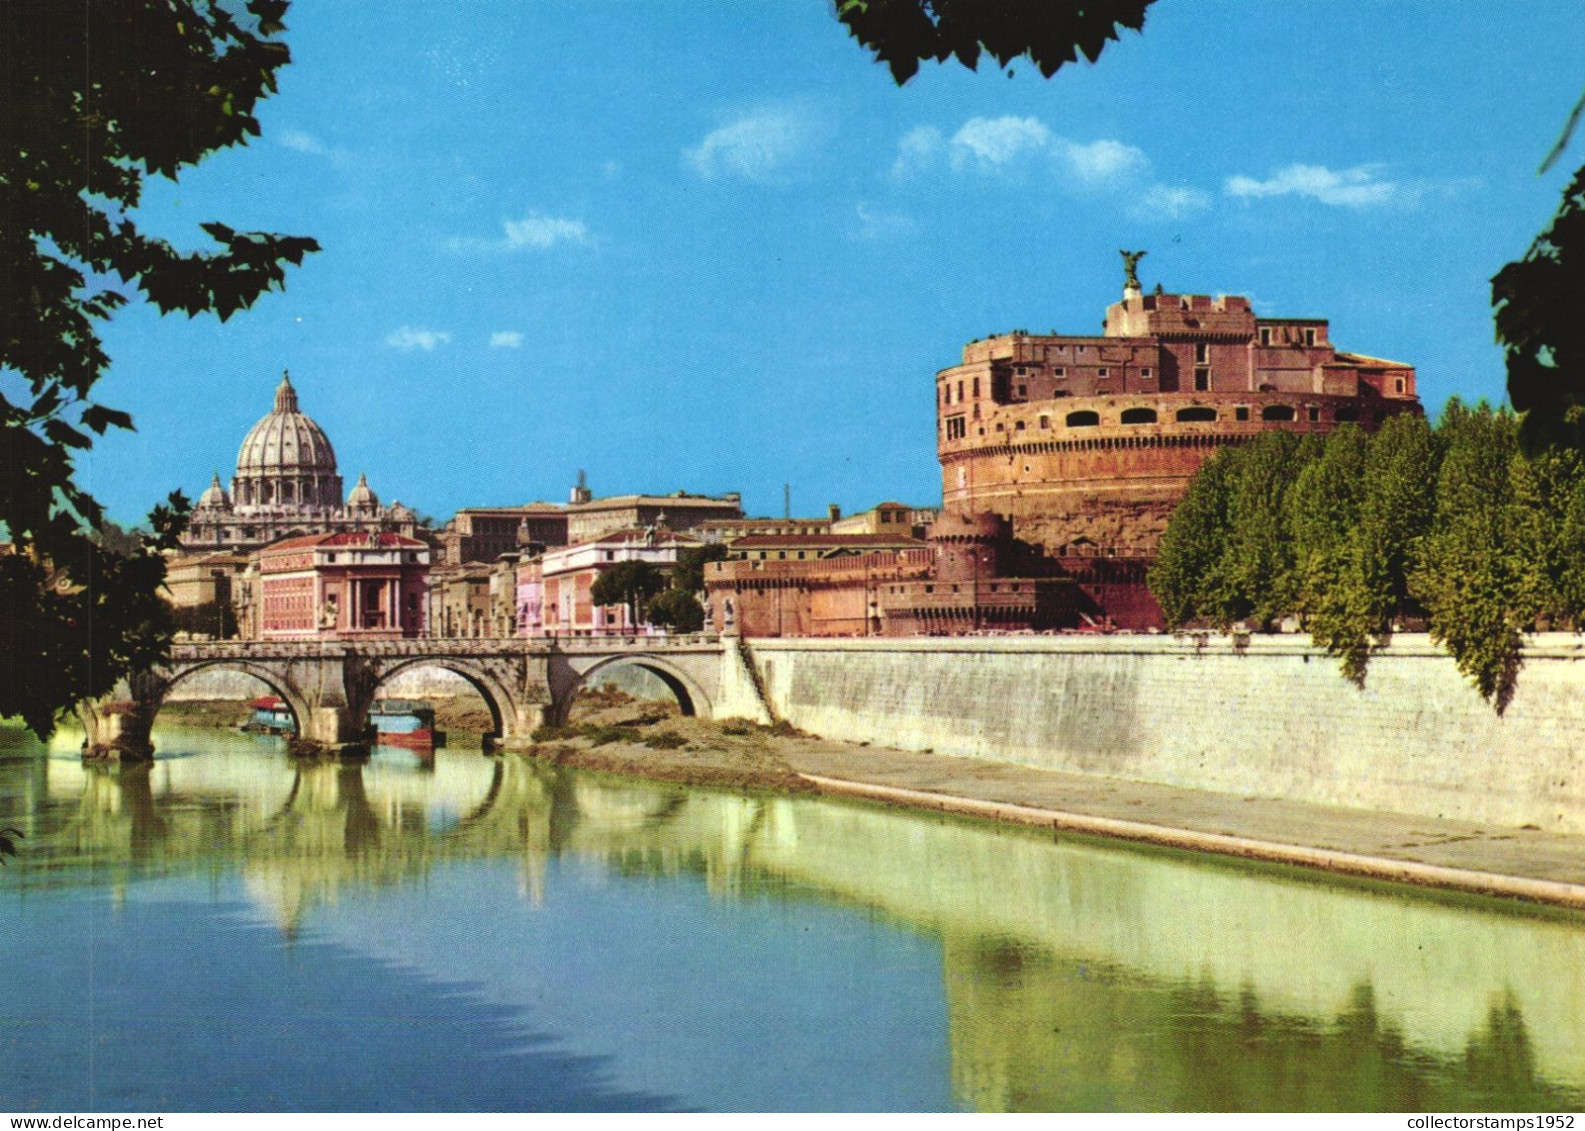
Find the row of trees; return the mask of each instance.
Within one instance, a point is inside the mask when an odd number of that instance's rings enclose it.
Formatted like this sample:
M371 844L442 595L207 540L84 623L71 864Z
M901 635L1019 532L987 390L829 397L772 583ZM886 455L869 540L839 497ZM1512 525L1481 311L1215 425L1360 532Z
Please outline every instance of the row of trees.
M630 624L648 623L679 633L699 632L704 626L704 610L696 595L705 590L704 569L706 562L722 560L726 555L725 544L714 543L680 550L676 566L669 573L652 563L640 560L621 562L602 572L591 588L591 599L600 606L624 606L628 611Z
M1553 449L1531 457L1522 449L1520 418L1482 403L1471 409L1454 398L1434 428L1419 416L1395 416L1373 436L1347 425L1324 437L1274 431L1242 447L1225 449L1205 464L1170 522L1148 582L1172 627L1250 623L1264 628L1289 615L1300 618L1316 643L1341 659L1344 675L1363 685L1372 646L1406 623L1423 622L1500 713L1511 699L1522 657L1522 634L1538 626L1577 627L1585 622L1585 461L1572 449Z

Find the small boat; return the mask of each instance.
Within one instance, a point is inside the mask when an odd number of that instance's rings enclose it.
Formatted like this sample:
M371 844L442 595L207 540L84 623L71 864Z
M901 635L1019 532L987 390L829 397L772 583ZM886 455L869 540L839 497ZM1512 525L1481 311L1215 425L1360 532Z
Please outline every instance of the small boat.
M284 700L275 696L265 696L254 699L250 704L253 713L249 722L243 725L242 729L247 732L275 735L295 735L296 731L295 721L291 712Z
M444 746L445 734L435 728L434 709L426 702L417 700L395 699L383 699L375 702L369 713L369 719L377 744L423 750Z

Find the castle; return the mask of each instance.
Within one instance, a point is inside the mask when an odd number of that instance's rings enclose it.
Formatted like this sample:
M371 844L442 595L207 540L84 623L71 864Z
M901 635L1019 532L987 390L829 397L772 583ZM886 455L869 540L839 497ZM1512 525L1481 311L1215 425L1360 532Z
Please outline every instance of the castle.
M1197 468L1218 449L1275 429L1325 433L1347 421L1372 432L1393 413L1420 413L1413 366L1339 350L1330 341L1327 320L1256 317L1246 297L1142 292L1134 267L1142 253L1124 253L1128 274L1122 299L1107 308L1102 336L1034 335L1022 329L969 343L959 365L941 371L936 378L938 456L943 473L943 511L967 514L990 512L1011 520L1014 537L1057 556L1150 557Z

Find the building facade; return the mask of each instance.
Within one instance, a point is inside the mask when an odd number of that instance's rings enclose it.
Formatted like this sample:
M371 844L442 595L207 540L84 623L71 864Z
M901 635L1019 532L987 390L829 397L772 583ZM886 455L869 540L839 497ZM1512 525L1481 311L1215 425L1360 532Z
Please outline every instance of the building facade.
M623 604L604 606L596 604L592 595L593 584L603 572L622 562L646 561L668 575L675 567L681 550L702 544L699 539L661 527L610 531L595 540L546 552L540 560L544 635L629 635L652 634L661 631L647 624L635 622L629 609Z
M265 639L384 640L423 636L430 550L425 542L390 532L343 532L286 539L259 552L257 574L259 635Z
M1196 469L1217 450L1274 429L1326 432L1346 422L1372 431L1393 413L1420 413L1412 366L1336 349L1324 319L1257 317L1245 297L1141 292L1131 272L1122 300L1108 307L1102 336L1080 337L1011 332L968 344L959 365L940 371L935 382L944 512L991 512L1012 520L1015 537L1059 555L1094 550L1104 556L1150 556Z
M568 545L568 517L563 507L553 503L535 502L519 507L489 508L465 508L458 511L440 533L441 561L449 566L470 562L492 562L502 554L516 552L526 545L537 544L548 548Z
M418 532L417 516L399 501L384 507L363 476L343 500L343 484L330 440L316 422L300 410L297 393L286 373L275 391L273 408L249 431L242 443L229 491L221 483L218 472L200 496L181 540L185 552L257 549L288 537L340 531L389 531L413 538Z

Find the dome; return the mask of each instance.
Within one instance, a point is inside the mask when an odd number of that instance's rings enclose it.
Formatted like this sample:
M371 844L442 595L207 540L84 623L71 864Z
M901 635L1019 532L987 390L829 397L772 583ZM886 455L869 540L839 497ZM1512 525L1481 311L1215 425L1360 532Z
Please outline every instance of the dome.
M379 506L379 499L367 483L366 474L360 473L359 479L349 496L347 502L348 507L356 510L369 511L377 510Z
M202 508L207 508L227 510L231 509L231 501L221 484L218 473L215 473L209 486L201 495L197 505Z
M250 430L240 448L237 464L237 476L289 476L306 472L332 474L336 471L336 460L331 444L322 429L310 418L299 411L296 393L286 373L276 391L274 409Z

